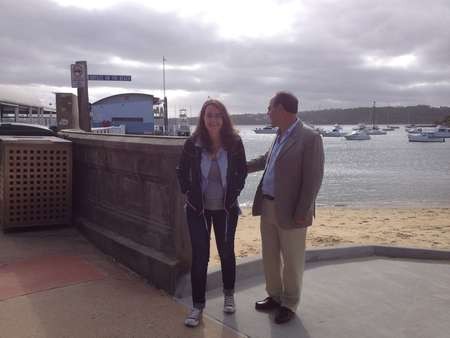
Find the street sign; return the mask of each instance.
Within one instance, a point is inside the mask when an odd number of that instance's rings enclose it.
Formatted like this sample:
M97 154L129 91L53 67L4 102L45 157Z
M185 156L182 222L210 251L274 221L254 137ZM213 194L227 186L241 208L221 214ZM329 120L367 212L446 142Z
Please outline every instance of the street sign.
M85 87L86 81L86 68L84 64L82 63L78 63L74 64L71 64L71 80L72 88L81 88Z
M88 75L88 80L101 81L131 81L131 75L90 75L92 74Z

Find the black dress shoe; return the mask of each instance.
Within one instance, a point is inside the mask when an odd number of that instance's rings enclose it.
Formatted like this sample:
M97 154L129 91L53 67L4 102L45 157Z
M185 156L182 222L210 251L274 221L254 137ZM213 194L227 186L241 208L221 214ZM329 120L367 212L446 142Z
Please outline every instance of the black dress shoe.
M286 307L282 306L278 309L278 310L275 317L275 323L280 324L288 322L293 318L294 318L295 314L293 311Z
M268 297L263 300L255 302L255 309L259 311L268 311L276 309L280 307L282 305L277 302L271 297Z

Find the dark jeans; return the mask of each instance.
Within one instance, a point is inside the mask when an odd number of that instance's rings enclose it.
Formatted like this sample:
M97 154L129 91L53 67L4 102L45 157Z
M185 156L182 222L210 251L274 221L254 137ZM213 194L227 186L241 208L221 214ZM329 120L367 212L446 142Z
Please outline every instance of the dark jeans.
M223 210L205 210L204 215L199 215L187 206L186 211L191 240L192 252L191 280L193 307L202 309L205 305L205 293L207 277L207 268L209 260L210 244L210 233L213 226L218 251L221 263L223 287L225 294L233 294L234 290L236 269L236 262L234 250L234 241L239 209L234 207L228 214Z

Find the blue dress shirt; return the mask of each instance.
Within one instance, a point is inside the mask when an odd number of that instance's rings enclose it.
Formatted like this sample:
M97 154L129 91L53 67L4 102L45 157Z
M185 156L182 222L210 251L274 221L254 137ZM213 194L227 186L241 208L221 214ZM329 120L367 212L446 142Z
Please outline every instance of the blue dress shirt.
M275 163L278 156L282 148L290 136L293 130L300 120L297 119L286 131L283 136L278 132L273 146L267 162L262 184L262 190L263 194L275 197L274 174L275 176Z

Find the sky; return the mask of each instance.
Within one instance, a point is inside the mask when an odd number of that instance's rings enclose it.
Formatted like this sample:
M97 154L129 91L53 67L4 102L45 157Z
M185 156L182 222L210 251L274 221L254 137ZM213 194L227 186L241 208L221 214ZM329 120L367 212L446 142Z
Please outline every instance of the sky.
M76 92L70 81L70 64L83 60L87 61L89 74L132 75L132 82L89 81L89 95L91 103L113 94L137 92L163 97L163 57L167 59L165 70L166 90L169 106L169 116L176 116L179 108L186 108L194 117L207 97L221 99L232 114L265 112L271 96L279 90L287 90L299 96L301 110L371 106L374 100L378 106L417 105L450 106L450 1L446 0L225 0L221 1L207 0L122 1L118 0L0 0L0 98L28 103L37 102L45 106L54 105L55 92Z

